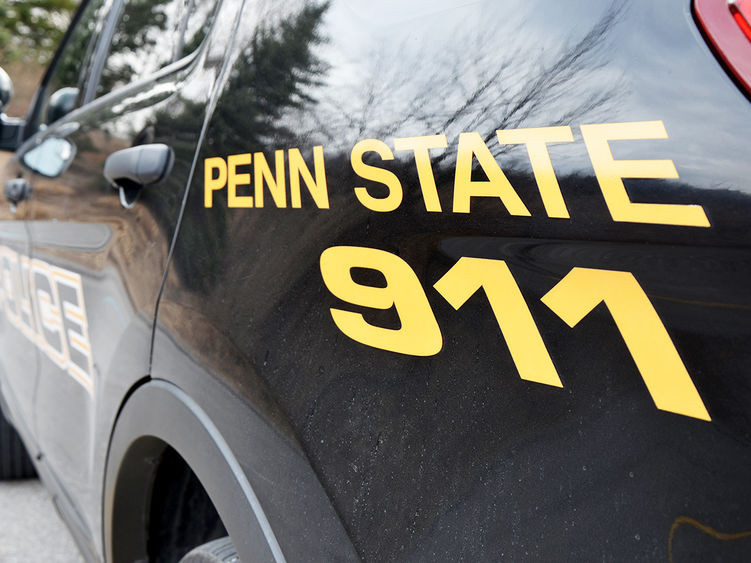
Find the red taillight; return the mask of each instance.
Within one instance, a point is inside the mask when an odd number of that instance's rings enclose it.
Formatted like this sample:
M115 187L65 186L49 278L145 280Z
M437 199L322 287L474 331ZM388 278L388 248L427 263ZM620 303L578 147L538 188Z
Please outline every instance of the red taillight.
M736 22L750 41L751 41L751 0L729 0L729 8Z
M704 33L730 71L745 89L747 93L751 94L751 0L694 0L694 11L698 22Z

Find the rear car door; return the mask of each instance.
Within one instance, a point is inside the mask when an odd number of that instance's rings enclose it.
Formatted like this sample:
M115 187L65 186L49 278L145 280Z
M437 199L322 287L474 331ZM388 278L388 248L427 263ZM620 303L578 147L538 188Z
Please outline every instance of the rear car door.
M212 63L200 47L209 28L216 4L197 5L179 0L93 2L81 9L103 14L97 20L102 29L87 80L82 85L56 79L80 54L71 43L65 46L44 92L50 97L38 103L32 126L38 131L19 151L19 159L36 174L30 179L34 191L29 200L28 224L35 266L31 286L44 310L61 335L57 348L41 356L35 408L39 442L52 478L66 491L74 511L94 538L98 538L99 504L89 500L97 498L110 429L120 403L130 386L148 374L152 321L169 246L200 131L206 99L212 84ZM162 173L148 179L138 175L127 154L119 151L135 148L160 159ZM58 114L58 96L69 95L73 101ZM112 159L105 179L105 163Z
M300 443L364 561L666 559L682 554L742 560L751 524L749 350L751 320L749 226L749 100L719 65L691 18L689 2L522 2L285 2L279 10L244 15L242 34L200 153L205 172L192 184L160 311L159 326L203 368L201 383L217 378L237 391L257 413L272 403L284 414L267 420ZM284 474L259 469L247 472L285 553L292 554L316 522L291 527L289 514L303 502L279 502L289 487ZM169 373L170 364L155 346L154 372ZM237 457L253 468L254 451L240 449Z

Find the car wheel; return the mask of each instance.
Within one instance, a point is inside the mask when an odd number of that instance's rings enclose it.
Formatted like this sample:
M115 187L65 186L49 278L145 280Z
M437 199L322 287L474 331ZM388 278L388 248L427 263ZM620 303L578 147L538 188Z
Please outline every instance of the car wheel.
M13 426L9 423L0 410L0 480L31 478L36 476L36 472L33 464L20 437Z
M224 537L204 544L192 550L181 559L179 563L238 563L240 560L229 537Z

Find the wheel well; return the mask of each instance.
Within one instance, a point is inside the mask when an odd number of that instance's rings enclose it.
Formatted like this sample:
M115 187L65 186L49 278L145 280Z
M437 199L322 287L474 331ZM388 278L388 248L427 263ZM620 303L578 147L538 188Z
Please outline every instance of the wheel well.
M227 532L211 500L195 474L179 454L173 448L166 446L155 476L151 498L148 522L147 551L150 561L170 562L177 561L190 550L196 546L227 535Z
M214 505L194 472L178 452L163 441L153 437L141 437L133 443L123 459L114 489L114 502L112 536L114 561L130 561L142 559L164 563L176 562L194 547L227 535L226 529Z
M105 472L102 511L103 557L110 563L130 563L141 560L174 560L178 557L176 543L184 535L195 545L218 534L214 512L218 513L240 556L246 560L272 561L285 559L280 545L245 471L215 423L193 398L173 384L160 380L152 380L135 390L121 410L111 434ZM201 487L195 486L200 479Z

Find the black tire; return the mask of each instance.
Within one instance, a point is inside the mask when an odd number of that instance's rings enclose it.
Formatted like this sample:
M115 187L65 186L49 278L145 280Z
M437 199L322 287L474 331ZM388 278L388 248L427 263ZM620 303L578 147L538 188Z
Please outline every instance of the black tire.
M229 537L224 537L204 544L192 550L181 559L179 563L239 563L240 559Z
M36 477L36 472L33 464L20 437L13 426L8 422L0 410L0 480L20 479L24 479Z

